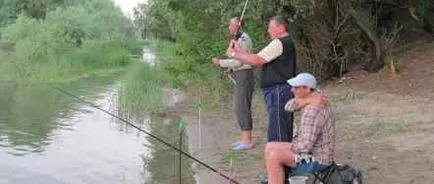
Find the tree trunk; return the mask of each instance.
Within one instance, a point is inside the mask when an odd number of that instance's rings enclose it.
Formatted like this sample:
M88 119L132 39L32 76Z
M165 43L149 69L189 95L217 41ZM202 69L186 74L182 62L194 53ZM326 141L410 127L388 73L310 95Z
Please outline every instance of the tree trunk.
M370 72L377 72L382 68L384 67L385 63L385 57L387 50L385 47L384 41L380 38L376 38L377 39L373 40L370 41L374 43L371 45L372 49L372 55L371 60L366 67L367 67L369 73Z
M384 65L385 54L387 50L387 49L384 38L380 37L376 34L374 30L372 30L359 19L354 10L350 10L350 14L355 21L358 27L360 28L370 41L372 50L371 53L371 61L367 63L366 69L367 67L368 71L369 72L378 72Z

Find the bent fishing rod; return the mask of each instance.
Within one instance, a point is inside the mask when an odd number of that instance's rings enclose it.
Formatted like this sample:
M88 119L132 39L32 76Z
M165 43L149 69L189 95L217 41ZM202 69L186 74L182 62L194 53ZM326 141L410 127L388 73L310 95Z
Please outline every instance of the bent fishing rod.
M51 87L60 92L75 99L101 111L125 123L131 126L144 133L160 142L173 149L179 152L185 156L195 161L205 167L229 181L233 184L239 184L239 182L228 176L222 172L201 161L198 159L187 153L167 142L158 137L143 129L137 126L123 118L120 117L98 106L79 97L69 92L57 87L50 85Z

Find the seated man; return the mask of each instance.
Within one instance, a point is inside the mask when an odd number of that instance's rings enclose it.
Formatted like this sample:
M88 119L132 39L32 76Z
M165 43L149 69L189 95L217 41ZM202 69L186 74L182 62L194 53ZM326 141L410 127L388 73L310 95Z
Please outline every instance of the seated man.
M333 163L333 155L335 143L335 123L330 109L325 104L324 96L313 93L316 89L316 79L310 74L306 73L302 73L287 81L292 87L292 91L295 97L286 104L285 110L289 111L302 110L301 122L298 135L292 143L280 142L269 142L266 146L265 153L269 184L283 184L284 180L284 165L289 166L293 168L292 175L315 172L323 170ZM301 158L305 157L306 155L310 155L310 162L306 163L300 163Z

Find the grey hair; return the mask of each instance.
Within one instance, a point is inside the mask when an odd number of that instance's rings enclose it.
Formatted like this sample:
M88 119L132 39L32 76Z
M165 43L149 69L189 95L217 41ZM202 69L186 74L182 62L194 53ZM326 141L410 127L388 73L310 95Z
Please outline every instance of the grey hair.
M283 25L284 26L286 30L288 30L288 26L289 26L288 20L284 17L279 15L275 16L273 16L270 20L270 21L273 20L279 25Z
M232 17L230 20L230 22L236 22L234 21L239 22L240 22L240 21L239 17ZM239 27L244 27L244 20L241 20L241 25L240 23L241 26Z

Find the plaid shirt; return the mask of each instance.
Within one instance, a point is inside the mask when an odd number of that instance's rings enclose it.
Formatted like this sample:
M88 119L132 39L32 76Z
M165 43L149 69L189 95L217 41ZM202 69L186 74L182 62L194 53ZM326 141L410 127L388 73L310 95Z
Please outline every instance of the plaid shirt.
M315 107L311 105L308 105L302 108L302 114L298 137L295 138L292 145L292 151L297 154L302 153L312 153L316 161L322 164L326 165L330 165L333 161L333 156L335 144L335 122L332 115L331 111L329 107L321 108ZM293 98L285 106L285 111L295 111L298 105Z

